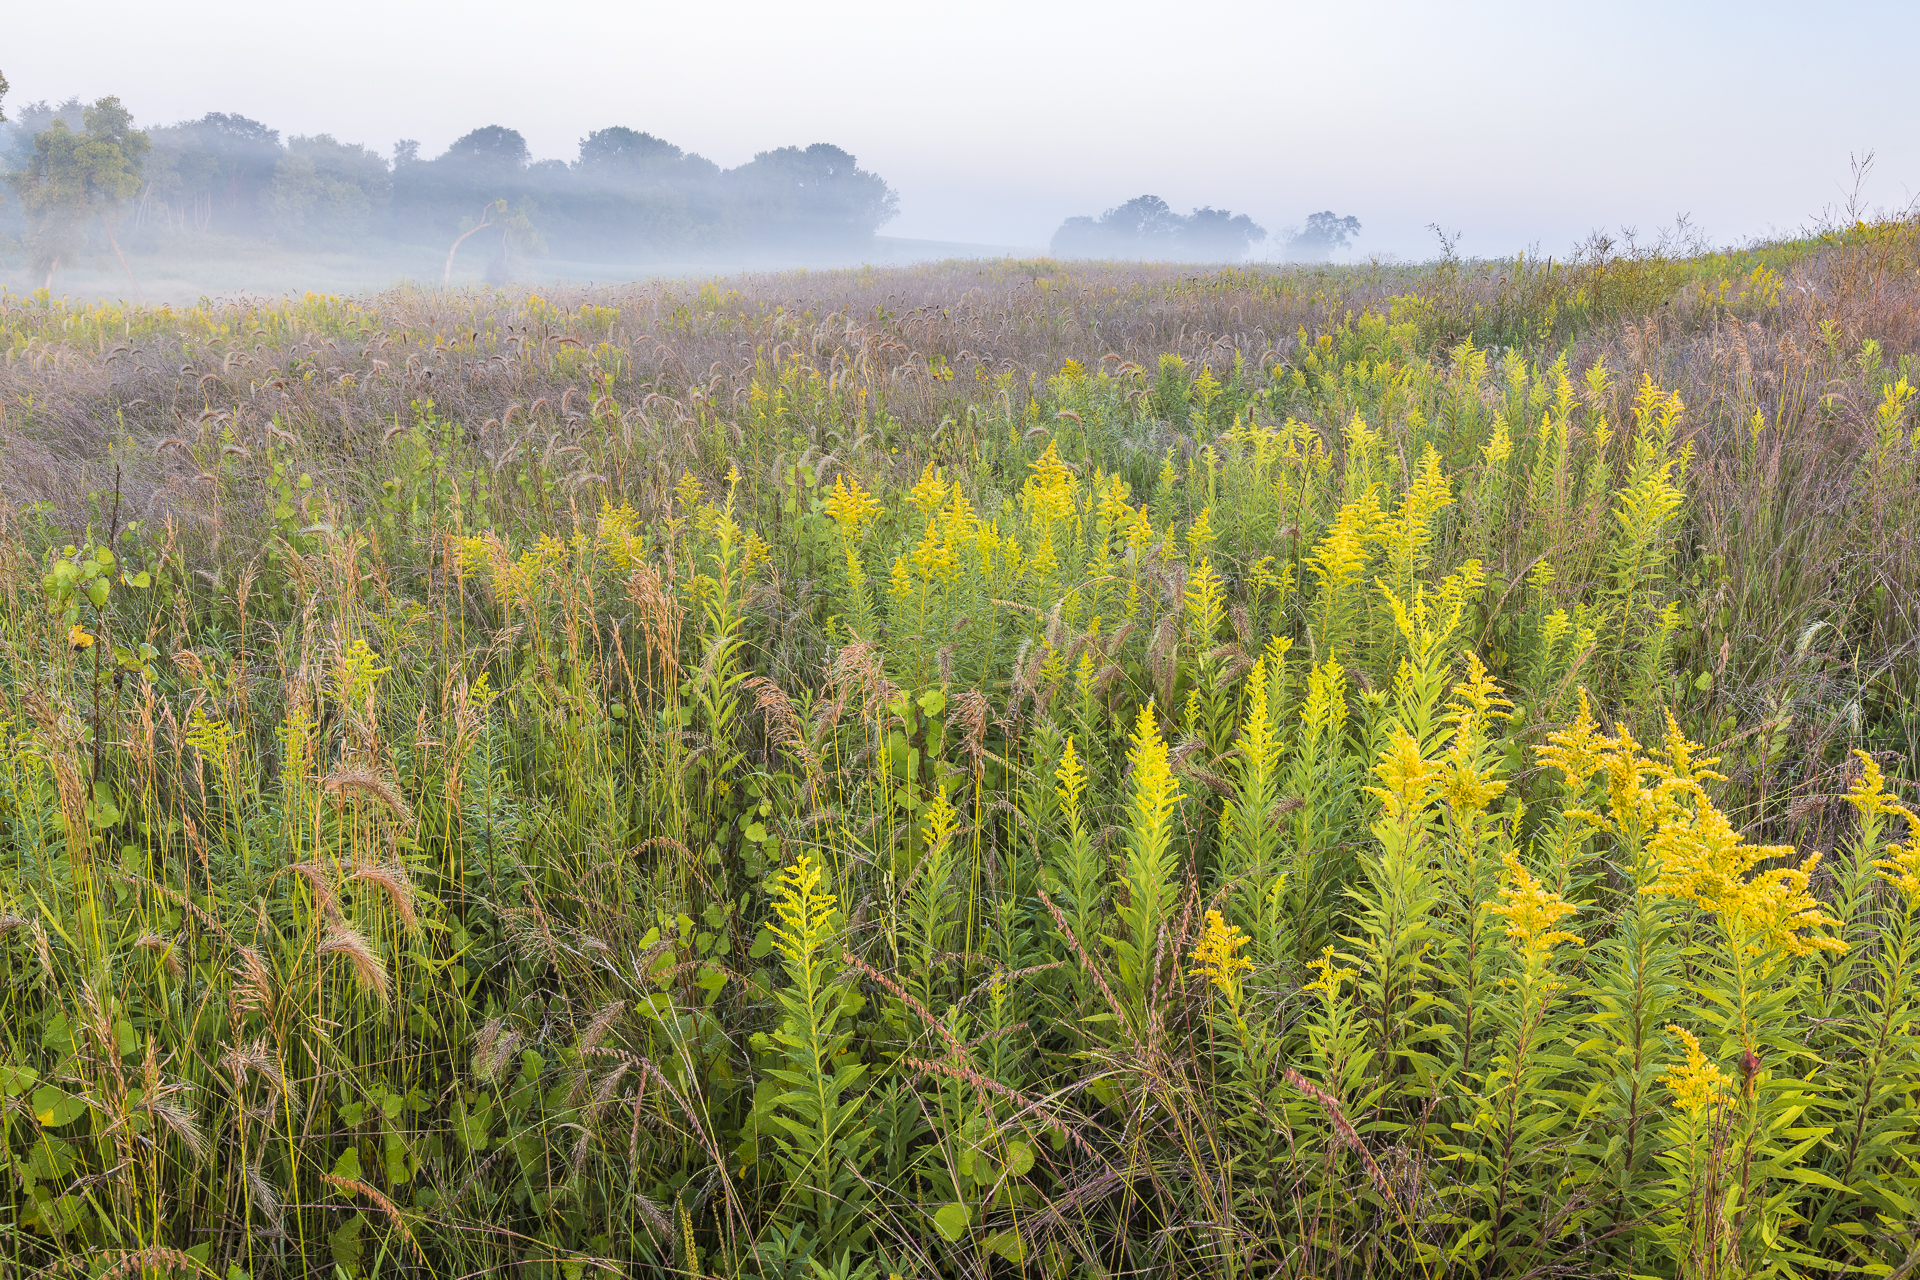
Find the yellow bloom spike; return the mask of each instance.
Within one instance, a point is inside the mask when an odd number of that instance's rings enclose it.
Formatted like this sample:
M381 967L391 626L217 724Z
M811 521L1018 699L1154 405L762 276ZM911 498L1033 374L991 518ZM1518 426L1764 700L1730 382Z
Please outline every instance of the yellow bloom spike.
M1080 813L1079 802L1086 789L1087 783L1083 767L1077 755L1073 738L1069 736L1059 765L1056 770L1057 785L1056 791L1073 824L1077 826Z
M1269 721L1267 658L1263 656L1256 659L1247 679L1245 718L1236 744L1248 769L1261 777L1273 773L1281 752L1281 746Z
M1694 1035L1678 1025L1669 1024L1666 1029L1685 1043L1687 1063L1670 1067L1661 1078L1673 1094L1677 1105L1695 1119L1730 1100L1734 1095L1732 1078L1707 1059Z
M1685 898L1718 914L1728 935L1754 952L1771 945L1798 957L1819 950L1842 952L1848 948L1841 940L1801 930L1828 928L1838 924L1809 890L1810 877L1820 860L1820 854L1809 855L1800 867L1753 871L1763 861L1791 857L1795 851L1789 846L1749 846L1721 812L1702 797L1697 797L1698 812L1664 823L1648 845L1659 869L1658 878L1641 893Z
M826 513L840 528L846 537L857 539L865 528L881 511L881 506L856 480L850 485L844 473L836 477L834 490L823 505Z
M1140 830L1160 833L1165 830L1181 797L1180 782L1172 775L1168 748L1159 731L1153 703L1149 701L1140 708L1129 758L1135 787L1135 808Z
M1506 935L1520 943L1525 950L1550 955L1556 946L1564 942L1583 945L1577 935L1553 928L1563 919L1577 913L1578 908L1541 886L1511 850L1502 856L1510 882L1501 889L1501 902L1488 906L1490 911L1507 919Z
M1322 665L1311 669L1309 676L1308 693L1302 715L1307 735L1312 738L1335 732L1344 726L1347 716L1345 671L1337 661L1330 659Z
M1356 969L1336 967L1334 962L1335 950L1329 945L1324 947L1320 958L1309 962L1309 967L1318 971L1321 976L1303 988L1304 992L1320 991L1331 1001L1337 999L1345 981L1356 975Z
M778 901L774 904L777 922L769 925L770 932L778 939L782 952L792 964L808 963L824 940L836 899L835 895L818 891L822 872L807 854L801 854L781 876Z
M1920 906L1920 819L1909 811L1901 810L1908 823L1909 839L1905 844L1888 846L1888 858L1874 861L1873 866L1880 872L1880 878L1900 891L1906 898L1910 906Z
M1900 807L1888 798L1882 771L1872 756L1867 752L1857 749L1852 753L1862 762L1863 770L1850 786L1847 798L1863 817L1900 811Z
M1192 953L1193 966L1191 976L1206 978L1232 1002L1237 1003L1239 994L1239 973L1252 967L1250 960L1235 953L1250 942L1237 926L1228 925L1217 910L1208 910L1206 917L1206 925Z
M950 487L944 478L940 469L930 463L924 469L922 477L908 494L909 501L930 519L947 503Z
M1424 808L1431 797L1442 770L1439 764L1424 759L1417 741L1396 723L1392 742L1381 753L1380 761L1374 771L1383 786L1366 789L1387 808L1389 820L1400 821Z

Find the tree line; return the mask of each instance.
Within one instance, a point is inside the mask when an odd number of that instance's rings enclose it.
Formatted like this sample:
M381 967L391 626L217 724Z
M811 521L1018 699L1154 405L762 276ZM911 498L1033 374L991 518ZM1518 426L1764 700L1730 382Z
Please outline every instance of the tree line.
M1142 194L1097 216L1069 216L1053 235L1049 250L1055 257L1179 259L1199 261L1235 261L1245 256L1253 245L1267 240L1268 232L1246 215L1206 206L1179 215L1160 197ZM1325 260L1335 251L1346 248L1361 226L1357 218L1324 211L1308 216L1305 226L1285 233L1285 257L1298 261Z
M34 281L49 284L60 266L90 249L111 251L125 268L128 241L152 249L205 236L238 237L303 248L444 245L473 238L499 269L518 256L542 251L573 260L634 262L739 255L831 255L859 251L897 211L897 194L850 153L828 143L772 149L731 170L645 132L619 126L595 130L580 140L575 160L534 160L521 133L496 124L473 130L430 159L412 139L397 143L389 156L327 134L289 136L243 115L212 112L197 120L139 129L119 98L33 104L0 118L0 166L14 199L0 206L0 249L24 254Z

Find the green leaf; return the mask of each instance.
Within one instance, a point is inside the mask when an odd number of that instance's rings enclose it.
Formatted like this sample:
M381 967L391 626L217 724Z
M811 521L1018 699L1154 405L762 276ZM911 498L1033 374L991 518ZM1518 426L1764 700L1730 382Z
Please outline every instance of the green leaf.
M988 1238L985 1243L987 1248L998 1253L1011 1263L1018 1264L1024 1260L1024 1243L1016 1230L1003 1230Z
M1017 1141L1009 1144L1009 1152L1006 1172L1014 1176L1025 1176L1031 1169L1034 1162L1034 1154L1029 1144ZM1020 1261L1016 1257L1013 1261Z
M774 947L774 939L770 931L763 926L758 932L749 950L750 957L754 959L761 959L771 953Z
M361 1236L364 1223L363 1212L357 1211L328 1236L334 1265L350 1275L357 1272L363 1255L365 1246Z
M0 1063L0 1095L15 1096L23 1092L38 1079L37 1070L23 1064Z
M1786 1169L1787 1176L1797 1181L1851 1194L1852 1188L1823 1172L1816 1169L1803 1167Z
M931 690L919 696L917 703L922 712L929 717L935 717L941 714L946 705L946 695L941 690Z
M349 1146L338 1158L332 1170L333 1176L352 1181L361 1181L363 1176L357 1148Z
M951 1242L958 1242L969 1228L971 1217L969 1208L966 1204L956 1202L944 1205L932 1215L935 1226L943 1237Z
M56 1086L49 1084L36 1089L32 1096L31 1105L38 1123L45 1128L61 1128L83 1115L88 1108L82 1099L72 1097Z

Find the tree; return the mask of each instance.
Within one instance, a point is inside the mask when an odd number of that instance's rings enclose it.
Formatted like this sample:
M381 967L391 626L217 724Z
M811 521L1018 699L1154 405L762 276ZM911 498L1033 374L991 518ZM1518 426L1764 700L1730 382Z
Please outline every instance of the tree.
M752 162L728 173L727 186L748 207L747 221L762 238L794 248L816 249L853 247L868 241L879 227L897 215L898 195L877 175L859 168L855 156L831 144L817 143L804 148L787 147L756 154Z
M1349 237L1359 233L1362 224L1353 216L1338 217L1328 210L1312 214L1307 219L1305 228L1291 234L1288 239L1286 251L1288 259L1298 261L1325 261L1333 252L1349 248Z
M463 220L460 232L450 247L443 276L443 284L450 284L452 266L459 247L470 237L484 230L497 229L501 232L501 251L499 261L504 264L510 263L512 251L518 250L524 253L540 252L542 245L541 237L532 222L526 203L509 213L507 199L495 199L483 207L477 220Z
M1104 212L1098 219L1086 216L1069 217L1055 233L1049 250L1055 257L1161 258L1221 261L1236 260L1268 233L1245 215L1208 207L1194 209L1190 216L1177 215L1163 198L1144 194Z
M372 211L387 201L391 182L386 161L370 149L322 135L291 138L263 205L277 233L294 239L316 235L356 235L366 232Z
M1247 253L1253 244L1265 240L1268 233L1244 214L1234 215L1225 210L1204 207L1193 210L1182 230L1181 240L1187 256L1206 261L1237 261Z
M523 136L515 130L496 125L477 129L457 139L440 159L496 167L524 168L529 161L530 153Z
M650 134L619 126L592 131L579 142L578 169L604 173L637 174L662 170L681 160L684 154L681 148Z
M123 204L139 191L142 164L151 144L146 134L133 128L131 116L115 97L106 97L83 110L84 132L76 133L64 118L57 118L33 139L33 154L27 165L10 176L28 214L27 253L36 270L44 270L49 289L60 258L83 244L87 223L97 218L130 281L139 289L116 236Z

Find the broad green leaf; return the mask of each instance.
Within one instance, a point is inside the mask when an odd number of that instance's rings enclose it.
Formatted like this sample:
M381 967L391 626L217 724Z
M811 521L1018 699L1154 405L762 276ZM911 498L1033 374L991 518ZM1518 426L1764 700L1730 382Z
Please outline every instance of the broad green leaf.
M957 1242L966 1232L970 1224L971 1217L969 1208L966 1204L956 1202L944 1205L933 1214L934 1223L941 1235L951 1242Z
M56 1086L49 1084L36 1089L32 1096L31 1105L37 1121L43 1128L61 1128L83 1115L88 1108L83 1100L71 1096Z
M1016 1230L1003 1230L988 1238L985 1243L987 1248L999 1254L1008 1261L1017 1265L1024 1260L1024 1243Z
M363 1176L357 1148L349 1146L336 1160L332 1172L335 1177L353 1181L361 1181Z

